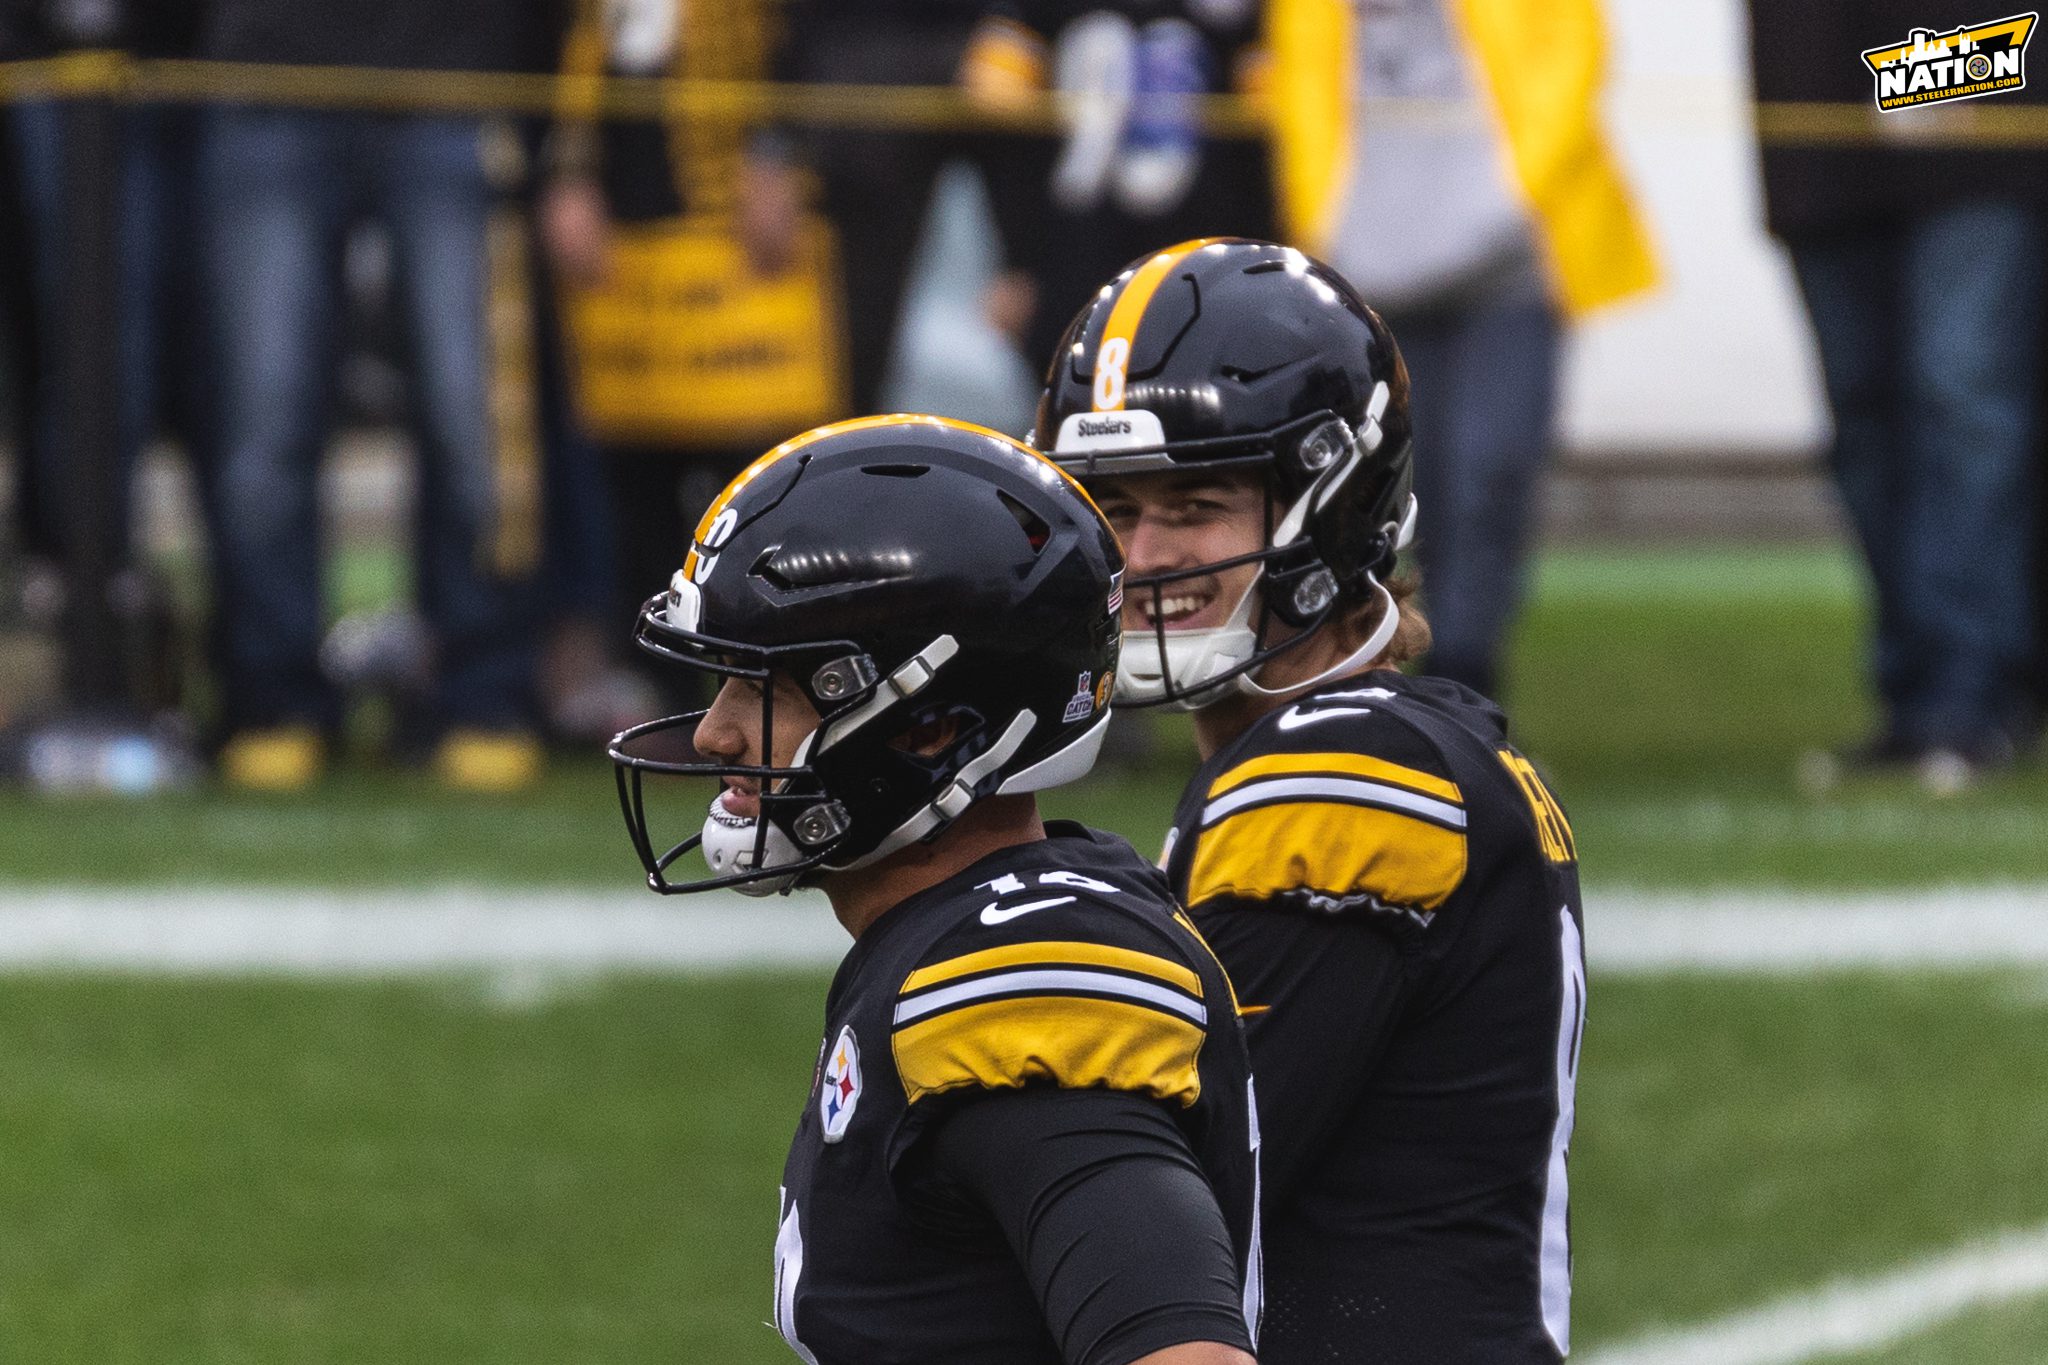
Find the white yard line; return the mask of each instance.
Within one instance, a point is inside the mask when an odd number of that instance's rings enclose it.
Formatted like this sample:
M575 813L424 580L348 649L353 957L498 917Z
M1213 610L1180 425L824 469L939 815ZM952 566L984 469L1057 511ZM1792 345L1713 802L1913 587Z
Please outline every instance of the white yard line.
M85 969L204 973L271 972L317 975L368 975L513 968L719 970L759 966L831 966L848 941L816 898L750 900L731 893L662 900L643 892L562 892L455 887L397 890L214 888L0 888L0 970ZM1594 973L1729 972L1799 973L1840 968L2048 967L2048 885L1878 893L1670 892L1596 891L1589 896L1586 941Z
M1574 1355L1574 1365L1788 1365L1894 1345L1976 1309L2048 1293L2048 1224L1966 1244L1949 1252L1872 1277L1842 1281L1693 1328L1657 1333L1611 1348Z
M1849 893L1746 891L1659 892L1597 891L1588 895L1586 940L1591 966L1612 972L1709 971L1802 973L1820 969L2035 966L2048 965L2048 884Z
M822 904L750 901L736 895L665 901L648 893L512 892L443 886L414 892L256 889L0 890L0 970L95 969L148 972L397 975L453 971L552 968L573 971L632 970L662 971L830 965L850 942Z

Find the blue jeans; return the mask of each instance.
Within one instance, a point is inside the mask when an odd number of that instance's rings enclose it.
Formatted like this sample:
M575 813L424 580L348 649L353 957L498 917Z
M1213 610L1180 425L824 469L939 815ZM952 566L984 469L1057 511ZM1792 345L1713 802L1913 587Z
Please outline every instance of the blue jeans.
M1914 745L2001 746L2015 726L2032 645L2031 578L2033 445L2040 420L2036 370L2041 346L2044 228L2040 215L2018 204L1987 199L1929 212L1902 223L1792 245L1794 262L1817 340L1836 430L1829 463L1868 566L1876 600L1873 669L1889 732Z
M532 574L502 574L492 567L501 475L494 424L487 229L500 194L486 170L483 126L477 120L226 108L209 115L199 156L205 269L220 360L218 524L225 716L232 728L298 722L332 727L339 715L316 662L324 619L317 487L342 310L343 253L348 230L362 216L381 219L391 236L397 309L407 335L419 468L415 560L417 600L435 638L441 720L493 729L531 725L535 631L528 616Z
M120 468L115 484L118 502L110 518L120 537L116 557L130 558L133 473L141 450L153 433L165 399L172 400L179 427L195 447L203 444L201 415L182 401L187 393L204 390L203 347L190 324L189 267L192 206L188 194L191 117L185 110L138 105L122 114L120 182L116 190L119 339L116 427ZM62 357L68 241L64 109L54 102L34 101L17 106L11 121L27 227L42 361L34 405L32 504L27 510L37 546L60 553L68 530L64 498L70 461L66 383Z
M1494 695L1506 636L1523 597L1525 573L1541 478L1549 454L1557 385L1559 325L1554 308L1538 292L1531 290L1458 310L1387 316L1410 373L1418 509L1417 550L1433 641L1426 669Z

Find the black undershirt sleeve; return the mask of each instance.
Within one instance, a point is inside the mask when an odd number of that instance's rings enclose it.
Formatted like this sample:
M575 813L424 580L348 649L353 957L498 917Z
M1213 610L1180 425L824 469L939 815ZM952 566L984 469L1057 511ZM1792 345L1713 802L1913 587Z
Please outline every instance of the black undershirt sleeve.
M930 1137L929 1173L989 1213L1013 1249L1041 1305L1054 1339L1068 1365L1122 1365L1175 1344L1215 1341L1251 1351L1235 1250L1216 1198L1184 1135L1159 1101L1114 1090L1033 1090L978 1097L949 1113Z
M1354 1115L1365 1085L1386 1048L1406 1000L1407 967L1403 948L1384 927L1352 918L1311 915L1282 907L1219 899L1204 904L1196 917L1203 934L1228 970L1240 1001L1256 1082L1263 1142L1261 1153L1266 1208L1284 1210Z

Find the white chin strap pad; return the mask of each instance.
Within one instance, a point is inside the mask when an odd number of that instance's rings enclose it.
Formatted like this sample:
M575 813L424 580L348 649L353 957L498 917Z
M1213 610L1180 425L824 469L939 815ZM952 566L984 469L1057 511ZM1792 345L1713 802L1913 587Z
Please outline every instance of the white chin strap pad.
M1232 689L1220 686L1192 701L1188 696L1250 659L1258 648L1257 635L1249 624L1254 598L1263 577L1263 568L1250 580L1227 621L1216 627L1165 634L1163 650L1158 632L1148 629L1124 632L1115 688L1116 699L1132 705L1162 704L1170 689L1179 694L1169 705L1173 710L1193 711L1232 694Z
M1158 705L1168 696L1168 679L1177 695L1169 705L1187 711L1231 693L1223 686L1212 690L1212 694L1190 702L1187 695L1249 659L1257 647L1255 633L1247 626L1227 625L1205 630L1167 634L1163 652L1156 632L1148 630L1126 632L1115 687L1117 701L1139 705Z
M1373 578L1372 585L1382 607L1381 620L1370 636L1348 656L1312 678L1278 689L1269 689L1260 685L1247 674L1241 678L1246 690L1267 697L1285 697L1295 695L1334 679L1345 676L1378 657L1391 641L1398 627L1400 618L1398 605L1386 587Z
M701 852L716 877L755 871L755 847L763 822L734 817L724 811L721 792L713 801L703 826ZM761 866L770 869L799 862L803 857L790 839L772 821L765 824ZM732 889L749 896L768 896L792 888L798 874L793 872L780 876L769 876L735 885Z

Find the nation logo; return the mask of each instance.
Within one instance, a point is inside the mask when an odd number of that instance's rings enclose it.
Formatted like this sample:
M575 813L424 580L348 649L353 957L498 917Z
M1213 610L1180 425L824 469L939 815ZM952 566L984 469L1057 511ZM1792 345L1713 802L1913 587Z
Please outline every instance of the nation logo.
M1948 33L1917 27L1903 41L1863 51L1862 58L1876 81L1875 98L1880 111L1893 111L1935 103L2008 93L2025 88L2024 56L2039 14L2031 12L1981 23L1963 25Z
M852 1119L861 1093L862 1082L856 1037L849 1024L843 1028L829 1054L823 1071L819 1105L824 1141L831 1144L840 1141Z

